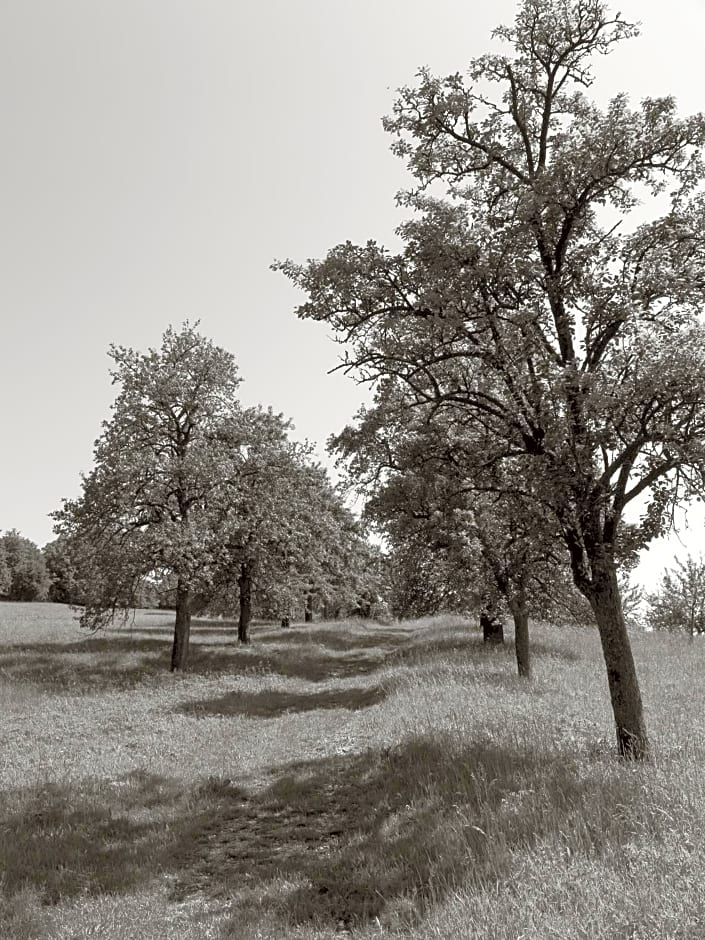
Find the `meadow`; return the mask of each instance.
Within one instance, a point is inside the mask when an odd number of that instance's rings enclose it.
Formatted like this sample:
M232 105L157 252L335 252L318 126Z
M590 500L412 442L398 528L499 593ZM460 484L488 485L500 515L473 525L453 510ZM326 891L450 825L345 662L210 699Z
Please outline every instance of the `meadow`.
M705 775L705 643L667 636L635 635L634 644L654 753L648 766L617 761L606 682L595 631L534 626L535 679L518 679L511 641L502 649L484 649L475 625L458 616L388 625L354 621L280 627L256 623L251 648L237 648L232 622L195 621L189 674L168 673L172 614L142 610L126 624L95 635L83 633L63 606L0 603L0 936L9 940L155 939L322 940L348 934L360 938L400 936L414 940L571 938L653 940L705 938Z

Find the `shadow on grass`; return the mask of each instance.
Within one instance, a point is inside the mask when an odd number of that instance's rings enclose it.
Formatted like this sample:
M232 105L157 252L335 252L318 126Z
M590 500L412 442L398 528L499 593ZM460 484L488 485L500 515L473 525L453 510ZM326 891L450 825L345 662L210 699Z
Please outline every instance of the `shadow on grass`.
M426 636L415 630L368 628L348 624L282 629L271 624L261 625L251 647L239 647L231 633L232 625L229 621L201 620L194 623L188 669L191 675L275 675L314 682L368 676L387 666L423 666L450 657L455 662L499 664L515 655L511 642L500 648L488 647L477 633ZM169 676L172 628L167 624L163 627L134 625L87 636L69 644L53 643L20 644L0 650L0 676L14 681L27 682L50 690L77 693L131 689L142 683ZM535 644L534 656L550 655L572 660L574 653L546 645Z
M167 849L173 852L173 839L164 823L177 815L184 789L175 781L170 781L137 771L111 784L49 785L3 795L0 805L0 825L3 835L0 845L0 869L3 873L2 893L9 897L28 888L36 888L45 903L55 903L64 898L126 892L142 884L145 877L153 874L163 866Z
M83 649L66 652L62 647L53 646L47 650L36 647L26 647L11 654L0 655L0 679L32 684L52 692L66 692L84 694L101 691L129 690L144 682L166 674L169 668L169 652L151 653L136 649L124 650L116 649L112 644L103 651Z
M193 830L176 855L176 897L182 899L191 894L234 898L232 937L252 936L265 914L285 927L313 924L328 929L340 923L361 926L377 917L386 928L406 928L460 885L491 886L509 875L516 853L552 833L558 840L563 830L574 833L572 849L593 857L629 841L636 816L647 818L637 780L627 774L607 782L587 779L570 760L487 745L477 745L452 754L442 741L415 739L388 753L376 751L296 765L264 791L249 798L226 782L213 781L203 790L210 803L194 822Z
M282 929L309 924L331 929L341 922L360 926L377 917L388 928L405 928L460 885L492 886L510 873L515 855L544 837L565 840L572 853L594 858L628 843L634 832L669 825L662 815L653 811L633 771L611 774L570 757L481 743L460 748L440 739L416 738L396 748L293 764L265 788L251 793L225 779L211 779L193 787L138 771L113 782L46 786L4 795L0 811L0 865L6 897L33 887L47 904L76 896L127 893L158 875L170 879L174 901L197 895L232 901L231 937L253 936L264 918L274 919Z
M173 637L174 619L174 613L170 613L171 620L164 619L160 625L150 623L146 624L141 622L142 617L133 625L116 625L107 628L107 632L114 636L129 633L161 635L165 641L169 640ZM199 617L192 620L191 635L197 637L204 634L213 633L227 636L232 635L237 636L238 620ZM257 631L263 628L272 630L272 624L268 621L252 621L251 630Z
M372 649L382 647L393 649L405 644L414 631L401 629L387 631L373 628L363 632L357 632L362 628L351 629L341 625L340 629L332 628L313 628L302 624L280 632L274 637L268 637L269 640L293 646L302 645L318 645L333 651Z
M42 643L11 646L0 651L0 677L16 681L27 682L55 691L87 692L130 689L143 682L169 675L172 636L168 629L143 631L136 627L91 635L72 643ZM350 678L366 676L382 668L389 660L390 654L408 639L404 634L371 633L362 637L347 637L322 631L331 640L327 645L319 642L290 642L291 632L268 626L251 646L241 647L235 642L215 642L201 634L199 625L194 629L189 655L188 672L192 675L274 675L316 682L337 678ZM156 632L162 633L163 639L155 637Z
M260 693L237 691L216 698L186 703L178 707L178 712L204 717L212 715L246 715L252 717L276 717L292 712L302 712L320 709L338 709L359 710L381 702L386 696L385 690L379 686L374 687L325 690L314 692L288 692L277 690L264 691Z
M475 632L468 631L466 636L454 634L447 636L436 637L432 635L423 639L416 637L414 642L406 644L395 652L393 656L393 662L401 664L422 665L440 657L447 657L452 654L458 660L471 658L475 661L483 656L494 660L505 655L513 654L513 647L507 644L498 646L489 645L482 642L482 637Z
M229 675L266 674L315 682L320 682L336 678L351 678L369 675L377 671L385 665L388 653L386 649L346 653L337 655L316 647L284 648L267 650L260 646L245 648L209 647L194 647L190 661L189 670L192 674L225 673Z

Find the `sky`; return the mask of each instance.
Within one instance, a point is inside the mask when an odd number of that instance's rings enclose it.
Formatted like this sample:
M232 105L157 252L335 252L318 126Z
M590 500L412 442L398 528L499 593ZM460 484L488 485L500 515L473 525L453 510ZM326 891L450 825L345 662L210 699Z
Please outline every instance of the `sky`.
M241 370L243 403L269 405L293 419L296 437L315 441L323 458L325 440L348 423L368 393L335 369L340 353L324 326L297 320L293 310L304 298L269 266L275 259L319 257L343 240L394 242L394 231L402 217L393 196L410 181L402 161L391 155L380 117L391 112L396 90L425 65L441 75L464 70L470 58L499 47L489 36L494 25L511 22L517 5L511 0L482 3L459 0L67 0L4 0L0 5L0 378L0 530L16 528L41 546L53 537L49 513L80 492L80 474L91 469L93 445L115 395L106 354L110 342L142 349L158 345L166 326L200 319L201 331L234 354ZM598 101L625 90L635 99L674 93L684 114L705 108L702 39L705 34L705 0L623 0L618 6L626 19L642 22L642 35L596 63ZM648 584L683 546L673 539L653 546L638 572ZM698 551L702 516L691 514L691 528L681 536L687 550Z

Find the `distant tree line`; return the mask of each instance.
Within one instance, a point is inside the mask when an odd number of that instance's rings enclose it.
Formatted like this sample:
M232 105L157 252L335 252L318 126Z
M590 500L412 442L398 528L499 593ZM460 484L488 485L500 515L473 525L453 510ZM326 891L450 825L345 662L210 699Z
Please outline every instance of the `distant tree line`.
M0 598L15 601L43 601L49 599L52 586L51 576L44 555L34 542L22 536L15 528L0 536Z

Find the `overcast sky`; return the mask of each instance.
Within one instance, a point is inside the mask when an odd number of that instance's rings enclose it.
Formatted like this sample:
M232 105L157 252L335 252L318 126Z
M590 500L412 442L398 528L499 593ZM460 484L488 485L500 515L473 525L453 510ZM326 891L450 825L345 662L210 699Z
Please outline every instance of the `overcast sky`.
M342 374L328 375L340 352L322 326L298 321L292 312L300 296L269 266L274 258L315 258L340 241L374 238L391 243L400 218L393 196L408 180L402 163L391 155L379 118L391 110L395 88L410 81L421 64L443 74L464 69L469 58L491 49L490 29L514 18L513 0L480 3L469 0L5 0L0 3L0 320L0 531L15 527L42 546L53 537L48 513L79 492L80 473L90 470L93 444L113 398L105 350L111 342L141 348L157 345L167 324L200 318L202 331L235 354L243 376L243 401L270 405L293 419L297 435L320 443L349 422L365 393ZM705 0L624 0L618 5L626 19L642 21L642 35L597 64L596 98L626 90L635 98L672 92L686 114L705 108ZM667 556L656 546L641 574L650 578Z

